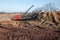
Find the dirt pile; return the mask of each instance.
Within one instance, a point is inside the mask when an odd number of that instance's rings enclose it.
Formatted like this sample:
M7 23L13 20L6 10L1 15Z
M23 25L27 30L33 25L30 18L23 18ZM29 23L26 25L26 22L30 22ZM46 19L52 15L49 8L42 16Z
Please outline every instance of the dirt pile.
M0 40L60 40L60 30L59 32L60 29L58 29L60 26L60 19L59 21L60 17L59 14L60 16L60 12L40 12L38 18L40 20L30 21L11 21L13 20L5 21L0 21Z
M58 29L60 26L60 19L59 21L60 17L60 12L41 12L41 14L40 12L38 17L40 20L39 21L39 25L44 27L47 28L54 29ZM60 29L59 28L59 30L60 30Z

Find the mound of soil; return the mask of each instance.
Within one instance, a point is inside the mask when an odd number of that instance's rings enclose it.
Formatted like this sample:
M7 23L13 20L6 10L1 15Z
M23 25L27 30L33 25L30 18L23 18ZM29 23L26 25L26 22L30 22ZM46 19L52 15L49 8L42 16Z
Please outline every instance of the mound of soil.
M60 15L59 17L60 13L58 12L48 12L44 13L46 12L41 12L40 14L39 12L38 19L40 20L30 21L22 21L24 22L20 21L1 21L0 24L0 40L60 40L60 29L59 26L60 28ZM58 28L59 28L59 30L57 30Z

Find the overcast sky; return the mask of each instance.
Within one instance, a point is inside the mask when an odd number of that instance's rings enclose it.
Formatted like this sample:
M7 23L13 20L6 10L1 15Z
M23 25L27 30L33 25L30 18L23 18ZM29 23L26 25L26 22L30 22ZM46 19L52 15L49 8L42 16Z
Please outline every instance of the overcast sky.
M23 12L27 10L31 5L35 5L34 6L31 10L35 9L36 8L41 7L46 4L50 3L54 3L58 9L59 7L60 9L60 0L0 0L0 12Z

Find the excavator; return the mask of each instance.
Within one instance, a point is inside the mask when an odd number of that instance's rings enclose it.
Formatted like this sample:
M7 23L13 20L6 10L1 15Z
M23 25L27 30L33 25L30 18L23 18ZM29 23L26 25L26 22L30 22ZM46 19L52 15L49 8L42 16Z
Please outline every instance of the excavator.
M33 4L23 15L23 16L18 15L14 15L13 19L11 20L19 21L23 21L32 20L36 20L38 15L40 14L36 13L28 13L29 10L33 7L35 6Z

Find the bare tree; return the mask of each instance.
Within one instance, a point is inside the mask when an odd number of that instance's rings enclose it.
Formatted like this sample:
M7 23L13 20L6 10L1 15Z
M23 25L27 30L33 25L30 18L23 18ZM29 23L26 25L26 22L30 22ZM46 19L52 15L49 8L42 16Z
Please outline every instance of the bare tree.
M57 11L60 9L56 8L55 4L53 3L49 3L47 4L46 4L43 6L39 8L34 9L33 13L34 12L42 12L40 11L46 12Z

